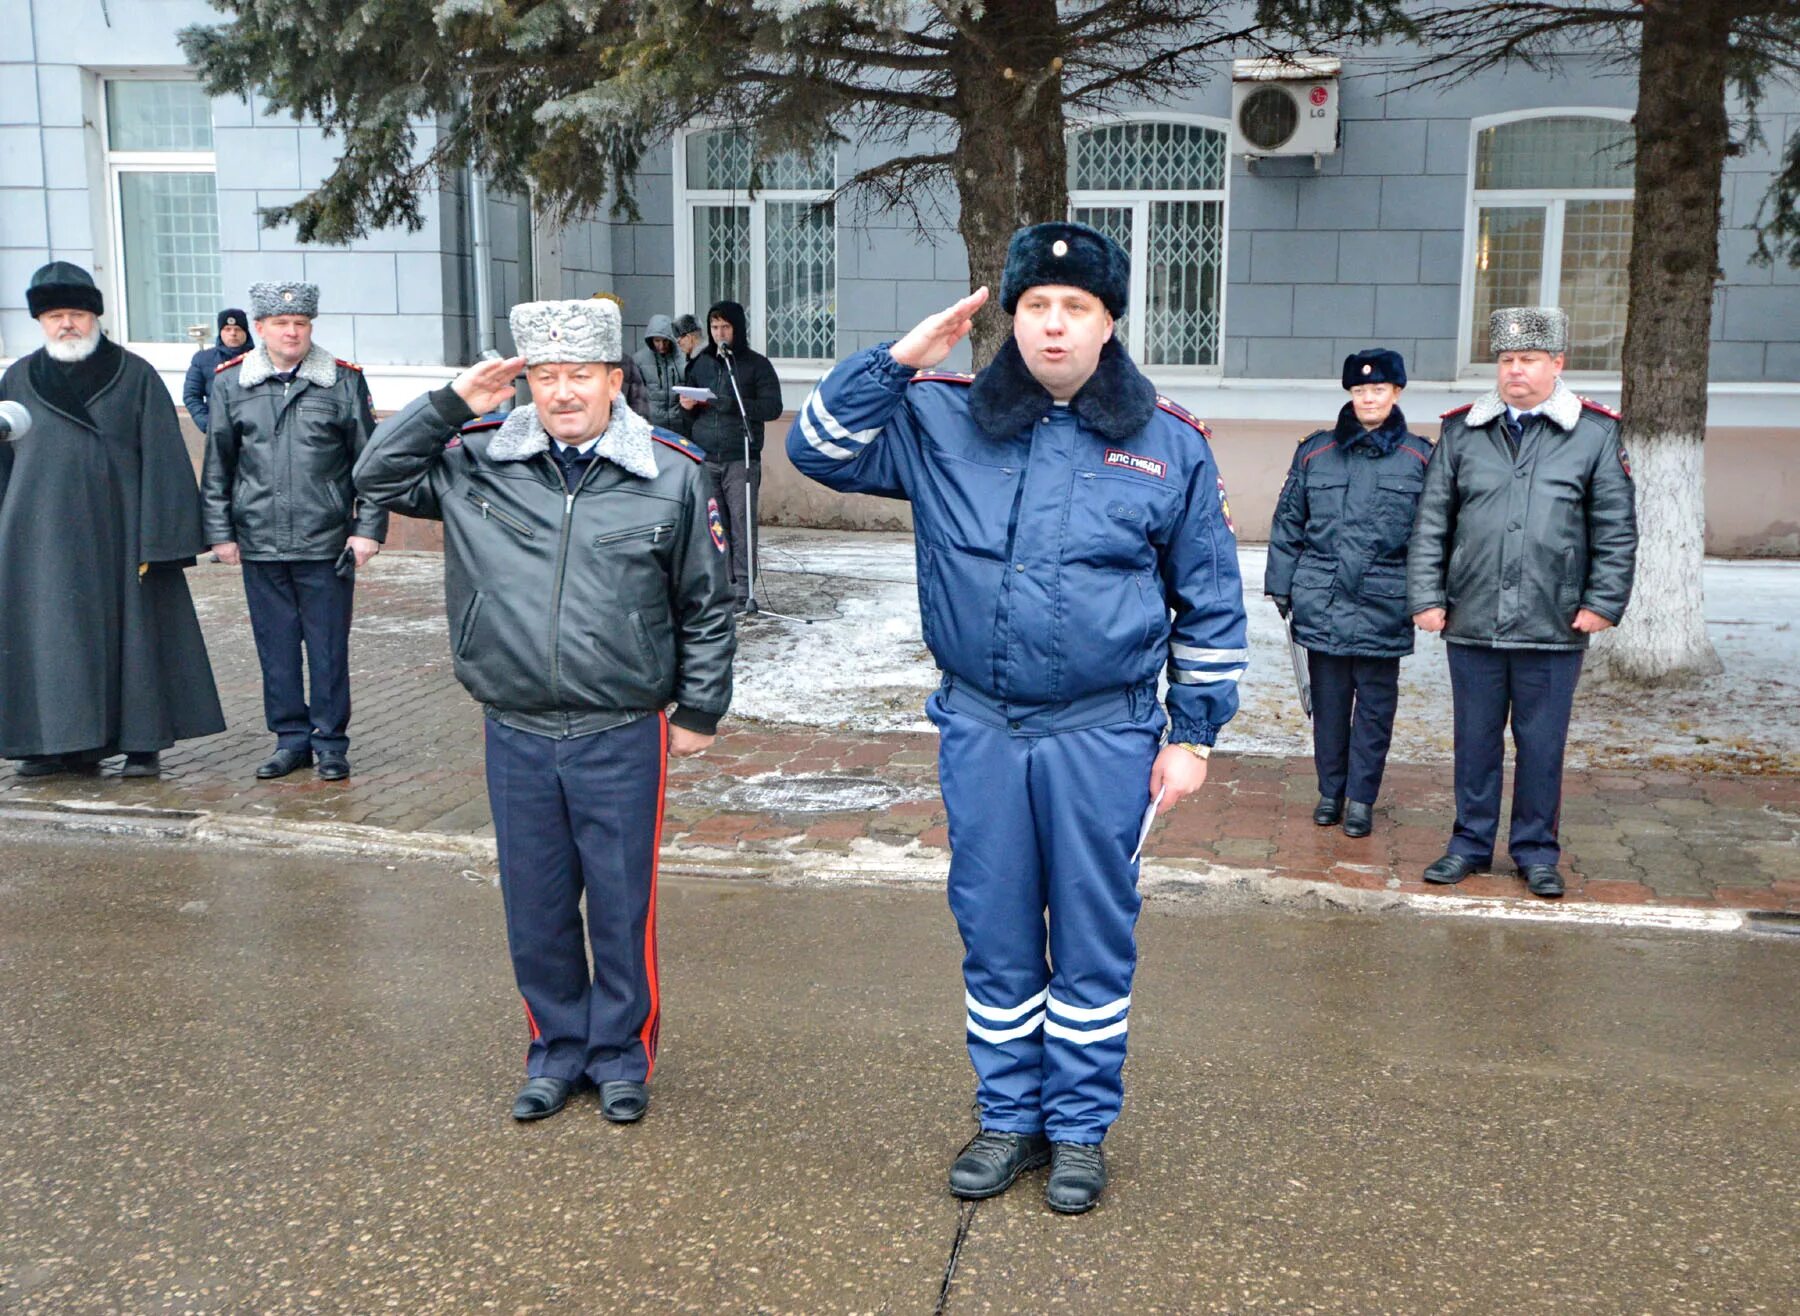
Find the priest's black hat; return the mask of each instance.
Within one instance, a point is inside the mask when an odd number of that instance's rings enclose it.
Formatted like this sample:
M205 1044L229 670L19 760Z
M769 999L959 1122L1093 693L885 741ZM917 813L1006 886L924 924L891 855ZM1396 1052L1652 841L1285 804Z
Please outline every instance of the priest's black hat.
M26 291L29 314L35 319L52 310L81 310L100 315L104 313L103 297L90 274L84 269L70 262L58 260L42 266L32 275Z

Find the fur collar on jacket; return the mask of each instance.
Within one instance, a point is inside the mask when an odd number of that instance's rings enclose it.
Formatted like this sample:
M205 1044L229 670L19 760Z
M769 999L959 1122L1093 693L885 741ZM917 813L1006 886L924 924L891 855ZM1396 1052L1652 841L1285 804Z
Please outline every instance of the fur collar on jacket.
M297 367L297 375L322 388L331 387L337 381L338 369L335 357L315 343ZM260 345L244 353L238 381L245 387L253 387L273 377L278 372L264 345Z
M1095 372L1069 404L1082 423L1110 442L1121 442L1143 431L1156 412L1156 392L1153 384L1142 374L1116 340L1109 340L1103 347ZM1043 417L1053 404L1049 392L1029 372L1015 341L1009 337L991 363L974 379L969 396L971 415L984 433L992 439L1011 439Z
M1381 426L1374 430L1367 430L1356 416L1353 404L1346 403L1341 410L1334 431L1335 438L1346 449L1359 444L1373 447L1383 457L1393 452L1407 432L1407 421L1398 405L1394 406Z
M1565 432L1573 430L1580 419L1582 408L1581 400L1559 377L1552 392L1535 410ZM1506 404L1495 389L1484 395L1475 402L1467 413L1465 423L1470 426L1485 426L1506 413Z
M594 453L634 475L644 479L654 478L658 470L649 423L631 411L622 397L614 399L610 423L599 439ZM493 461L520 461L550 451L551 438L539 420L535 404L516 407L507 417L488 444L487 455Z

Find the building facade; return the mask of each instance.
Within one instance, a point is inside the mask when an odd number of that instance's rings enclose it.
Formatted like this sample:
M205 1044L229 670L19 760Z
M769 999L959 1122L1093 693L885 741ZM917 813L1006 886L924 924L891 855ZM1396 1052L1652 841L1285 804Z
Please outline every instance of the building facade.
M346 247L301 246L290 229L262 229L257 211L300 197L334 167L336 143L317 129L233 98L208 99L184 66L174 36L186 24L220 19L202 0L30 0L0 61L0 359L37 346L23 291L32 268L60 257L92 267L108 298L108 331L177 378L201 332L256 279L309 278L324 289L318 341L365 366L379 407L395 407L473 357L488 337L506 349L505 308L531 296L620 295L632 341L652 313L696 311L727 295L748 307L753 343L777 362L792 408L835 357L896 335L967 290L967 263L947 205L924 226L831 194L868 160L848 149L769 165L752 193L748 144L732 129L697 124L648 158L636 181L637 221L534 225L528 200L488 195L478 225L467 176L449 179L425 198L422 230L385 229ZM1478 390L1490 375L1483 325L1493 305L1542 301L1565 305L1576 326L1570 376L1581 391L1616 401L1632 211L1629 123L1635 80L1572 58L1548 73L1507 69L1446 89L1406 90L1401 54L1348 53L1335 83L1336 148L1314 156L1251 160L1233 149L1231 62L1177 98L1070 130L1071 215L1115 235L1133 254L1132 304L1119 333L1162 390L1213 423L1243 532L1259 535L1294 439L1335 417L1341 357L1377 343L1403 352L1414 382L1403 405L1420 422ZM1710 543L1717 551L1800 552L1791 446L1800 439L1800 270L1754 264L1755 220L1788 138L1800 128L1800 98L1778 92L1762 107L1762 141L1728 161L1712 339L1708 464ZM771 469L768 511L777 517L903 525L899 508L854 508ZM491 286L489 336L477 324L479 265Z

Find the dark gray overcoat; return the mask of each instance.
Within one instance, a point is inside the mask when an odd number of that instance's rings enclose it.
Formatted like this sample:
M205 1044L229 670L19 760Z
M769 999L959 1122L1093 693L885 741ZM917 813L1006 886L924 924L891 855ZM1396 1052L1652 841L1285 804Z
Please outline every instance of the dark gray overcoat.
M32 430L18 441L0 441L0 758L87 751L148 752L225 729L204 641L182 570L202 549L197 481L179 430L174 403L155 371L140 356L120 351L117 371L87 403L85 421L47 402L33 383L31 365L42 349L12 365L0 379L0 397L22 403L32 415Z

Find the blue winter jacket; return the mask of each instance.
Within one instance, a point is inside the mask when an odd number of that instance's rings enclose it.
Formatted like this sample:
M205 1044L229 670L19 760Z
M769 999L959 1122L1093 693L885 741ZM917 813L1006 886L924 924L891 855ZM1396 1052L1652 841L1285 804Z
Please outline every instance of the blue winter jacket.
M840 362L806 401L788 434L788 452L797 469L834 489L908 499L913 505L921 614L926 643L942 671L990 699L1022 711L1154 684L1166 668L1171 740L1211 744L1238 707L1237 683L1249 660L1234 531L1204 426L1157 394L1116 343L1108 343L1095 374L1068 406L1054 405L1010 340L980 377L916 372L894 361L884 344Z
M235 348L225 346L220 338L213 346L199 350L192 357L184 380L183 403L203 435L210 425L210 395L212 383L220 365L228 361L236 359L256 345L252 336L247 334L245 344Z

